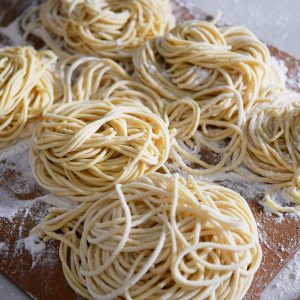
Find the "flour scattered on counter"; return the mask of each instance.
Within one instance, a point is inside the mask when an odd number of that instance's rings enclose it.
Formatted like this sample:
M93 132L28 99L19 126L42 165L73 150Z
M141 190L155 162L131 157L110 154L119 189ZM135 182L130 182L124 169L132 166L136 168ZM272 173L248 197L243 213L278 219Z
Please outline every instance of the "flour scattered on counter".
M43 257L44 259L45 253L46 245L44 241L41 240L38 236L34 234L30 234L29 236L25 238L21 238L16 241L16 246L14 252L14 256L21 255L23 255L22 254L24 250L30 254L32 259L31 268L32 269L40 262Z
M32 268L34 268L39 260L40 260L45 249L45 243L37 236L33 234L32 234L23 240L23 241L25 249L31 254L32 258Z
M287 81L288 86L294 89L300 89L300 64L292 73L289 77Z
M245 178L242 176L233 172L228 172L230 173L219 173L207 176L209 179L222 185L228 188L230 188L241 194L244 198L248 199L253 199L263 194L264 194L265 190L270 186L267 184L254 182Z
M300 278L300 252L298 252L292 260L288 264L279 276L276 276L272 282L263 292L261 298L263 300L274 299L274 295L276 294L276 300L299 299L300 293L299 294Z
M285 85L287 81L288 68L287 67L284 60L281 60L275 57L272 57L272 62L275 69L278 73L280 78L281 83Z
M8 247L6 243L4 242L0 242L0 253L4 254L5 253L8 251Z
M0 34L7 38L9 41L11 45L19 45L21 46L26 44L22 36L20 26L20 17L16 19L7 26L5 27L0 27Z
M11 46L17 46L15 45L21 46L26 44L28 43L24 40L22 32L20 26L20 21L22 16L20 16L6 26L0 26L0 36L4 36L4 42L0 42L0 46L8 46L7 43ZM24 12L31 7L32 7L36 6L38 1L34 0L32 0L31 3ZM10 0L11 4L18 4L18 0ZM2 20L4 16L4 14L0 12L0 20Z
M3 160L7 159L11 157L21 153L28 149L29 149L30 143L30 139L23 139L15 144L8 147L0 150L0 161Z
M11 223L20 211L30 209L35 202L35 198L40 195L35 193L38 191L42 194L42 190L38 187L36 182L32 175L30 165L28 158L29 155L27 147L27 143L23 144L17 144L8 149L6 152L0 152L0 184L1 188L0 195L0 217L7 218Z
M46 203L52 206L56 207L65 208L70 208L68 209L75 208L77 205L77 203L68 199L68 198L60 196L57 196L53 194L48 194L50 195L47 195L37 198L36 201L41 201Z
M187 9L188 11L195 19L199 20L203 19L202 20L206 19L207 15L197 6L193 4L188 0L175 0L174 3L175 1L177 5L178 6L174 8L181 8L183 7ZM180 10L178 11L174 9L173 9L175 16Z
M8 219L8 221L12 223L19 212L25 209L27 209L34 204L34 200L29 200L25 201L13 199L10 195L4 192L1 192L0 195L1 199L0 204L0 218L4 218Z

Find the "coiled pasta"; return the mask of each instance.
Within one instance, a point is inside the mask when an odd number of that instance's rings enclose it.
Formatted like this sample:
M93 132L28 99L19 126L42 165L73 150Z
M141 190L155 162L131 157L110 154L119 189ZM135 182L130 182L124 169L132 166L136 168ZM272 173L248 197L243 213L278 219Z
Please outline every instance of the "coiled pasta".
M87 299L205 299L211 297L218 299L242 299L249 287L261 260L261 252L255 220L245 200L233 191L223 187L202 182L196 182L191 176L186 180L176 174L171 176L154 173L124 186L117 185L115 191L106 194L94 203L85 203L73 209L54 208L37 230L48 238L60 240L60 257L65 276L69 284L74 290Z
M38 118L46 111L50 108L54 101L56 93L55 80L51 70L50 66L56 62L56 57L54 53L50 51L37 51L30 47L9 47L5 48L0 48L0 148L5 147L13 142L24 133L24 129L32 122Z
M99 194L110 190L118 183L124 183L133 181L160 168L165 162L169 155L170 143L168 128L159 116L155 115L143 105L133 100L121 98L111 98L110 101L87 101L56 105L50 112L45 114L44 118L35 131L31 151L31 163L33 174L40 185L57 194L67 196L76 201L92 201L99 198Z
M33 34L37 34L45 41L48 46L61 56L78 53L114 59L114 60L126 62L131 61L132 54L144 41L164 34L172 28L174 21L171 11L169 0L155 1L157 0L86 0L82 1L58 0L49 0L30 11L22 22L25 31L25 35Z
M274 100L271 102L267 101L255 107L252 112L246 125L244 134L247 138L247 153L244 160L245 166L256 175L251 176L255 181L275 184L266 195L263 203L276 211L285 212L294 212L300 209L299 184L300 148L300 137L299 133L300 123L300 95L287 92L273 95ZM296 205L291 207L277 204L272 199L271 192L287 187L289 198L287 202L292 202Z

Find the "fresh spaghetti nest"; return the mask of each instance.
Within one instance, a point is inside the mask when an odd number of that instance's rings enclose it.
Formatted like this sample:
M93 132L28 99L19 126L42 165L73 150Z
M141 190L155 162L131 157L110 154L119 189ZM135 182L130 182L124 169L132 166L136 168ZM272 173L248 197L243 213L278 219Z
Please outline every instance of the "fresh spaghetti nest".
M191 176L187 181L176 174L171 176L155 173L124 186L117 185L116 190L103 196L94 203L84 203L74 209L54 208L38 228L46 237L60 240L60 257L66 279L73 289L87 299L205 299L211 297L218 299L242 299L249 288L261 260L261 249L258 242L258 235L255 220L245 200L233 191L223 187L202 182L196 182Z
M154 114L144 106L136 101L125 98L111 98L110 101L90 102L77 102L55 106L49 113L45 114L44 118L37 128L33 136L33 143L31 151L31 161L33 173L38 182L47 189L59 195L65 195L76 201L91 201L99 198L99 193L109 191L118 183L130 182L144 175L159 169L165 162L169 155L170 139L167 127L160 117Z
M182 169L192 174L199 175L211 174L217 171L223 172L235 170L241 163L246 151L246 141L242 133L242 129L245 123L247 115L260 95L271 85L280 86L279 76L273 67L270 54L266 46L261 42L247 29L240 27L230 27L218 28L210 22L198 21L190 21L178 25L166 35L149 41L142 45L134 55L135 74L140 81L154 90L160 95L170 102L167 114L171 116L170 125L179 128L183 121L182 109L192 110L192 114L186 121L190 120L190 134L184 139L177 135L170 155L172 160ZM195 105L199 106L198 112ZM184 103L179 99L184 99Z
M95 57L81 57L76 56L63 60L62 66L64 81L64 91L65 98L63 102L97 100L108 100L113 97L131 99L141 103L148 107L151 111L163 117L164 117L165 106L165 102L156 92L144 85L136 81L118 64L110 59L99 58Z
M118 61L126 61L131 60L132 53L146 40L162 35L171 29L173 22L169 0L164 0L160 1L154 0L101 0L81 1L59 0L48 0L39 7L35 7L23 20L23 27L27 35L31 33L36 34L43 38L47 45L60 55L64 56L69 53L77 53L88 54L100 57L105 57L114 59ZM37 28L40 32L36 33Z
M162 96L169 100L176 100L180 98L188 97L197 101L202 110L202 118L208 119L234 121L242 114L250 109L262 90L271 84L279 83L279 76L272 66L271 56L266 46L244 27L230 27L218 28L210 22L198 21L189 21L178 25L163 37L156 38L143 44L134 55L134 63L136 75L140 81L152 88Z
M300 159L300 95L289 92L285 92L275 96L275 99L271 102L262 103L253 109L245 128L245 135L248 141L247 146L248 151L243 163L258 176L252 176L257 182L275 183L270 192L287 187L288 195L288 202L293 202L296 206L289 207L276 204L268 192L265 198L264 204L276 211L287 212L294 212L300 209L300 197L299 193L300 183L299 173Z
M51 64L56 63L56 57L52 51L42 51L38 52L30 47L10 47L10 48L0 48L0 148L7 146L23 134L26 127L29 123L41 116L44 112L50 108L53 103L55 94L54 79L53 75L50 69Z

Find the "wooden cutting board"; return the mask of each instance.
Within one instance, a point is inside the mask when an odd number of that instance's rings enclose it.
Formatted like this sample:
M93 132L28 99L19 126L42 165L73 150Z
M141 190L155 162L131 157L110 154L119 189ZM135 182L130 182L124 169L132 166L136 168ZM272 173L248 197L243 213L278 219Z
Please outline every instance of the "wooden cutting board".
M58 256L58 243L52 241L45 244L26 239L31 229L46 215L49 205L42 200L46 192L35 183L30 171L28 160L28 141L18 143L15 153L11 154L0 152L0 272L10 279L32 297L41 300L59 300L64 299L73 300L82 298L74 293L65 281ZM257 199L247 199L257 220L263 251L263 262L245 299L259 299L261 292L276 274L281 270L300 247L300 224L298 220L286 217L280 223L276 217L266 215L257 203ZM283 60L288 68L288 84L295 89L300 82L300 61L270 46L271 53L278 58ZM31 0L21 0L17 1L1 0L1 11L6 13L0 22L0 26L6 26L23 12L26 7L30 4ZM174 3L174 10L178 21L192 19L196 17L205 19L210 17L199 9L193 9L193 16L184 6ZM0 36L0 41L10 44L10 37ZM36 252L36 248L41 251Z

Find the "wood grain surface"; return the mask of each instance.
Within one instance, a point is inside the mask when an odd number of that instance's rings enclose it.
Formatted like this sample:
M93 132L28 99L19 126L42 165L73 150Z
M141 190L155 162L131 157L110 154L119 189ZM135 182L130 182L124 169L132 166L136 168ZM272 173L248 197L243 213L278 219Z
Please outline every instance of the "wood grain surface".
M28 171L28 165L19 162L26 160L28 156L28 149L7 159L0 161L0 195L4 196L0 200L0 241L6 244L6 251L0 251L0 271L31 296L41 300L82 299L69 287L64 278L58 255L58 242L47 242L43 256L36 260L24 247L23 239L28 236L31 229L46 215L49 205L38 199L47 193L34 183L31 175ZM296 251L300 249L299 226L299 221L291 218L285 218L283 222L278 222L276 217L266 215L257 203L257 199L247 199L257 221L263 250L263 262L245 299L258 299L263 289L286 264ZM23 12L31 1L27 0L12 1L8 0L1 0L1 11L5 11L5 16L0 23L0 26L6 26ZM294 89L293 83L300 82L300 78L296 78L297 68L300 68L300 61L283 52L270 46L271 53L278 58L284 60L289 70L290 81L290 87ZM174 9L178 22L194 18L185 7L174 4ZM20 207L14 210L9 203L10 199L17 199ZM0 42L10 45L10 37L0 36ZM210 18L206 13L199 11L194 12L202 18ZM15 189L15 182L22 188ZM220 183L226 185L226 181ZM7 210L7 216L4 215Z

